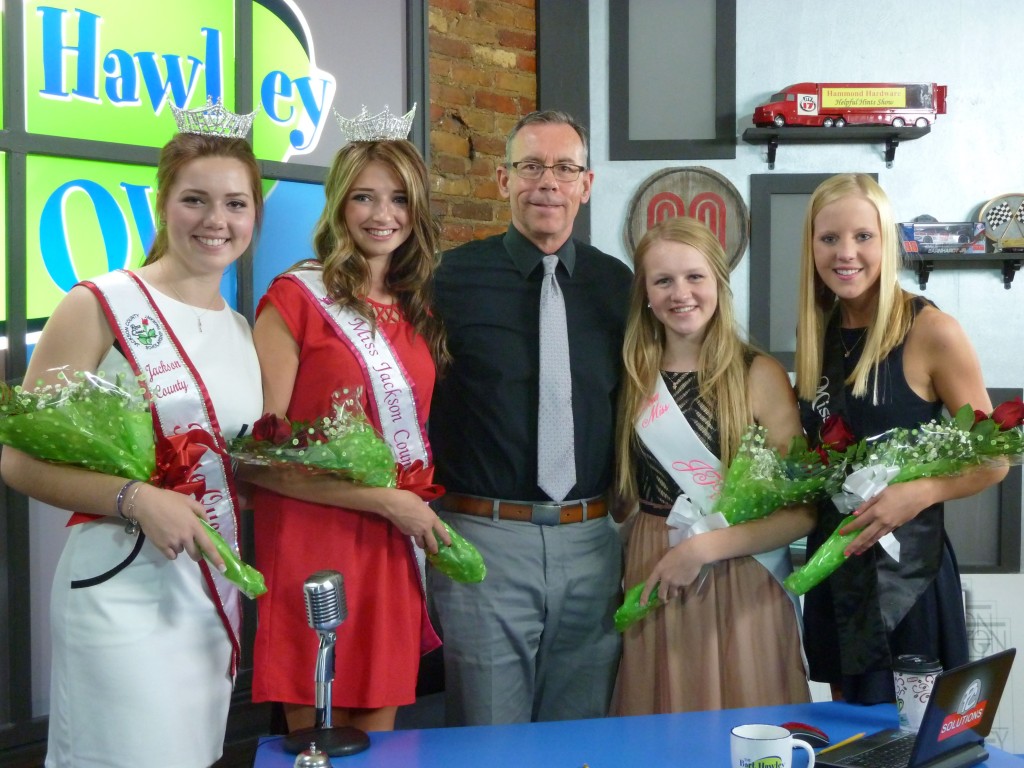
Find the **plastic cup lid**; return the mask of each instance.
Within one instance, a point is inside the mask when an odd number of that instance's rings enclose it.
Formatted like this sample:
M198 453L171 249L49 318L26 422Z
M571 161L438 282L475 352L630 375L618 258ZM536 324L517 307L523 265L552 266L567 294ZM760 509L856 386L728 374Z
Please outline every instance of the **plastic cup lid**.
M941 663L933 657L914 654L905 654L897 656L893 668L897 672L919 673L934 673L939 672L943 669Z

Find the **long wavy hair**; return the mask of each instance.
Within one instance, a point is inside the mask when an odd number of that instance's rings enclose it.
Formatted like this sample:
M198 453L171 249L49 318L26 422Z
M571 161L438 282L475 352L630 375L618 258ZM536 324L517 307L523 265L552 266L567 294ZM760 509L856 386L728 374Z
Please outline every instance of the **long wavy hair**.
M157 172L157 185L156 208L158 219L156 235L145 260L146 265L156 262L166 254L169 246L166 224L166 211L169 194L181 170L192 161L209 157L223 157L237 160L243 164L249 177L251 194L255 211L254 237L258 233L263 221L264 204L260 169L251 147L245 139L178 133L161 150Z
M351 307L374 325L375 317L365 297L370 281L369 265L355 244L345 222L345 210L350 192L359 175L372 162L381 162L398 177L405 189L412 228L410 236L393 252L384 280L385 288L392 293L401 312L417 333L426 340L435 364L442 367L450 360L442 325L430 312L433 294L433 276L439 263L440 227L430 212L428 171L419 152L411 142L404 140L350 142L336 154L325 185L326 203L313 234L313 250L323 269L323 281L329 296L340 305Z
M881 257L877 302L874 317L869 324L861 357L845 383L852 385L852 395L862 397L867 394L869 380L874 372L872 401L877 403L878 388L877 373L880 363L906 336L913 321L913 295L899 285L898 274L902 261L894 214L887 195L872 177L862 174L841 174L827 179L814 191L808 205L803 228L796 352L796 388L800 399L813 400L822 374L824 334L833 313L839 311L839 302L834 292L828 288L817 272L814 259L814 221L824 207L848 197L866 199L877 211L878 216Z
M698 360L698 380L700 396L714 409L720 435L720 454L724 465L728 465L737 452L743 431L752 420L752 410L747 390L748 359L756 350L741 339L736 326L727 258L719 241L703 223L689 217L677 217L662 222L648 230L637 245L634 261L634 273L623 350L625 376L621 387L616 432L616 485L618 493L626 500L637 499L637 488L631 458L635 440L634 423L653 393L661 368L665 333L662 325L648 307L646 258L652 247L661 240L692 246L705 257L717 284L717 309L707 325Z

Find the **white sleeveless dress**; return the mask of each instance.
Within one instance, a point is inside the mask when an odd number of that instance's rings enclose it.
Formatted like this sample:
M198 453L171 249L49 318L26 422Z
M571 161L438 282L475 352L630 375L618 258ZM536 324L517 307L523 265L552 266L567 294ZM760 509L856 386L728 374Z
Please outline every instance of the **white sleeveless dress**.
M111 518L74 526L57 568L51 599L53 650L47 768L116 768L142 765L164 768L207 768L221 756L232 685L229 669L232 646L196 563L185 554L169 561L146 539L134 560L111 576L110 571L128 558L139 538L125 535L123 521ZM226 437L234 437L244 425L251 425L262 413L261 379L251 333L245 319L230 309L202 312L147 287L200 374ZM126 360L113 348L99 369L109 378L120 372L133 376ZM200 313L203 333L197 332Z

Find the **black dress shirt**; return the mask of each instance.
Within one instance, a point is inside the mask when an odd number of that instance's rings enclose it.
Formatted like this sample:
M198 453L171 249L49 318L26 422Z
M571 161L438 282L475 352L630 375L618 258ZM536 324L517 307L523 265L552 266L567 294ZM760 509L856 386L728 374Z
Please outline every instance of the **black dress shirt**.
M450 492L526 501L544 501L549 497L537 487L537 443L539 344L539 306L544 254L511 225L507 233L465 244L446 253L437 274L435 311L444 322L454 363L437 382L428 425L437 470L436 479ZM570 239L559 249L556 275L565 299L570 353L577 480L566 499L586 498L606 492L612 483L616 402L621 368L621 352L632 276L629 268L621 261L590 246Z

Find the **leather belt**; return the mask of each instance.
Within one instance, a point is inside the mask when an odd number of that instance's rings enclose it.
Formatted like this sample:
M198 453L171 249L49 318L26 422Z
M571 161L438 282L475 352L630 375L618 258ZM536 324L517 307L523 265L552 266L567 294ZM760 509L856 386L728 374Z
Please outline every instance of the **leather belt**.
M510 520L550 526L576 523L605 517L608 513L607 497L603 495L581 500L564 503L546 502L527 502L511 501L459 494L447 493L439 502L441 508L449 511L497 520Z

